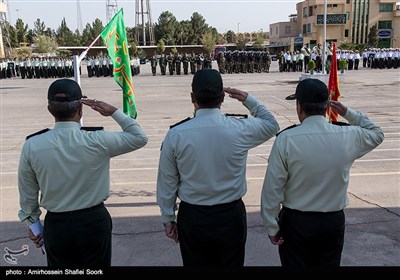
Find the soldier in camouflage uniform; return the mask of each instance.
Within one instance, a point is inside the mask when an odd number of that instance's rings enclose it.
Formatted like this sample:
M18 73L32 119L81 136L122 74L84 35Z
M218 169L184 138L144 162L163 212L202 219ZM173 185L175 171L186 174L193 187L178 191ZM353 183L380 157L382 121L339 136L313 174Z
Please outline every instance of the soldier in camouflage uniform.
M189 61L189 59L186 53L184 53L182 59L184 74L187 75L188 75Z
M179 53L175 53L174 60L176 74L179 75L181 74L181 62L182 58L180 54Z
M220 52L218 55L217 60L219 71L221 74L225 74L225 69L226 61L225 56L223 52Z
M174 58L172 53L170 53L167 59L169 72L170 75L173 75L174 71Z
M153 76L156 76L157 60L157 59L156 55L153 55L150 59L151 68Z
M194 54L193 52L191 56L189 56L189 61L191 72L191 74L195 74L196 70L195 52Z
M159 63L161 75L165 75L166 73L167 59L164 54L161 54L161 56L159 60Z

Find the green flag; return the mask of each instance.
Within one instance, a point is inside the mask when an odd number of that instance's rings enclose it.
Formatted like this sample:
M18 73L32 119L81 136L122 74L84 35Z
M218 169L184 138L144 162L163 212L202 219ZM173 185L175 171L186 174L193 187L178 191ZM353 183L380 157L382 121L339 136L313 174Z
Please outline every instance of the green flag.
M114 79L123 91L123 109L124 113L133 118L136 119L137 115L136 105L132 80L132 75L130 65L130 60L125 26L123 18L123 10L122 7L116 15L112 19L103 30L100 35L105 43L107 48L108 54L113 63L113 73Z

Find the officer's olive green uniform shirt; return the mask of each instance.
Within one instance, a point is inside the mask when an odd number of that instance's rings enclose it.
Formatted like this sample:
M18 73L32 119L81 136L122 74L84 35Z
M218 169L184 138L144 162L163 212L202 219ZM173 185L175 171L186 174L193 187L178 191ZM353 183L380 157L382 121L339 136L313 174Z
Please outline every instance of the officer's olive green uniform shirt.
M110 158L139 149L147 143L147 136L134 120L118 110L113 113L112 117L124 130L120 132L96 131L87 131L81 130L80 124L76 122L56 122L54 128L47 132L28 139L23 146L20 158L18 174L18 184L20 196L20 206L19 217L21 221L27 220L32 223L38 219L41 213L39 206L51 212L62 212L83 209L99 204L108 198L110 183L109 169L110 165ZM40 190L40 204L38 201Z
M248 150L263 143L275 135L280 128L272 114L252 96L248 95L247 99L243 104L247 107L254 118L240 119L222 115L219 108L197 110L195 117L170 129L163 140L159 164L157 186L157 201L160 208L164 223L175 220L176 200L178 196L181 200L194 205L214 205L224 203L228 203L241 198L246 192L247 188L245 175Z
M350 169L354 161L375 148L384 140L383 131L363 114L348 108L344 117L353 126L341 126L330 124L324 116L311 116L304 119L301 125L284 131L277 136L271 151L261 198L261 213L268 235L274 236L278 232L279 228L277 221L281 203L286 207L297 210L304 211L329 212L343 210L348 203L347 192Z

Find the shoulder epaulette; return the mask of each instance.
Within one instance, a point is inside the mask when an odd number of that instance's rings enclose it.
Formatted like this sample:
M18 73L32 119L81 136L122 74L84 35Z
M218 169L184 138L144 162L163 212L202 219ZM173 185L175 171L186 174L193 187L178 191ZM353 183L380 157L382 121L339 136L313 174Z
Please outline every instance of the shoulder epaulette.
M350 124L343 122L335 121L330 122L335 125L342 126L350 126Z
M27 140L32 137L42 134L48 131L51 131L49 130L51 129L47 128L45 129L44 129L34 133L27 136L26 136L25 140Z
M170 129L183 123L191 119L192 118L188 117L187 118L175 124L170 126Z
M291 129L297 126L295 123L294 125L292 125L282 130L275 135L277 136L284 131Z
M240 118L248 118L248 115L246 114L232 114L226 113L225 116L235 117Z
M81 130L90 131L104 130L104 127L81 127Z

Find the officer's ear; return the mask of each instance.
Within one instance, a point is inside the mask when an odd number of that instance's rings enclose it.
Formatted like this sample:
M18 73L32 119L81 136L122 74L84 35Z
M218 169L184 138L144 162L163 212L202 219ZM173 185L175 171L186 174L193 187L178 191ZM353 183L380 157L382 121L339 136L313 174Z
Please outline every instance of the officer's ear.
M195 102L195 98L193 92L191 92L191 100L194 105Z
M221 96L221 103L225 102L224 101L225 93L226 92L222 91Z
M83 105L84 105L82 102L78 110L78 112L79 116L82 117L83 113Z

